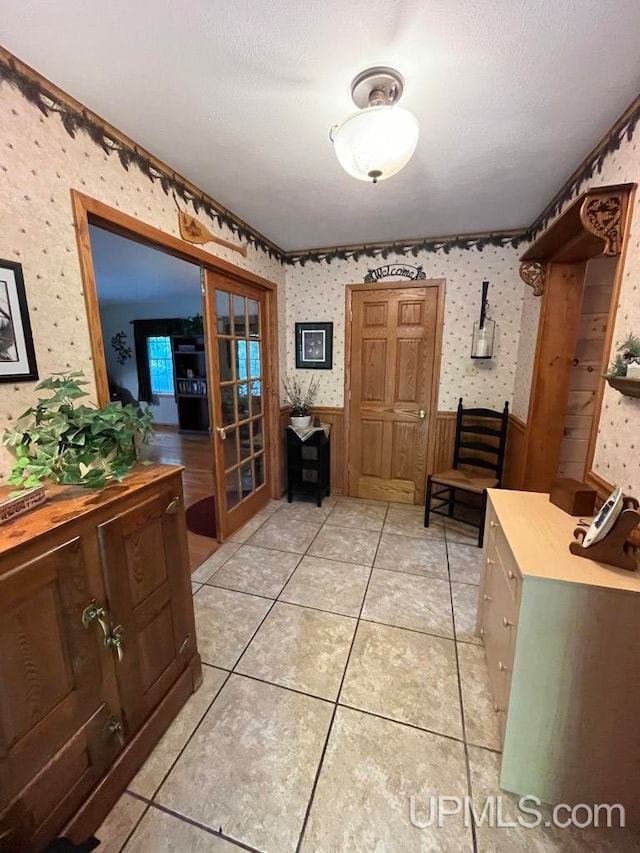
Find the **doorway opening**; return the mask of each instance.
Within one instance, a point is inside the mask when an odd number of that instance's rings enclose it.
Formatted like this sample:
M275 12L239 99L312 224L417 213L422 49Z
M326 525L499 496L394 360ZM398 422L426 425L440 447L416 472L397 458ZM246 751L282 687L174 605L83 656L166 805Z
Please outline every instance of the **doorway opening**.
M110 400L133 404L150 410L154 418L155 434L144 454L149 461L184 466L183 483L185 503L188 507L213 495L215 490L213 456L209 432L209 400L203 322L202 272L199 266L92 224L89 232ZM215 538L188 532L189 561L193 570L216 550L218 543ZM211 516L211 530L215 530L215 518Z

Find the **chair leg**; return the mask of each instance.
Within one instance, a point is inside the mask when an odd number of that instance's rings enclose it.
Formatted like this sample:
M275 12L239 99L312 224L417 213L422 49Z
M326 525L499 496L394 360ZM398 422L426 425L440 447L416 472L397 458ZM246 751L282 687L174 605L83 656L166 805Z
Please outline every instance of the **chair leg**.
M454 513L455 499L455 488L450 488L449 494L449 498L448 513L449 517L453 517Z
M424 527L428 529L430 521L431 502L432 482L431 475L428 475L426 493L425 508Z
M478 540L478 547L483 548L484 537L485 523L487 503L487 493L485 489L482 498L482 506L481 513L480 526Z

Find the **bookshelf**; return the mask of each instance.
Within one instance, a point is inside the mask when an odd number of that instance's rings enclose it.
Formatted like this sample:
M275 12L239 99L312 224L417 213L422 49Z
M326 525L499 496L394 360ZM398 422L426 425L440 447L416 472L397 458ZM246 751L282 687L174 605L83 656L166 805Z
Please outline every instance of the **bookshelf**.
M200 336L196 337L176 336L171 338L175 387L175 396L177 405L179 431L183 433L209 433L209 421L208 384L204 338Z

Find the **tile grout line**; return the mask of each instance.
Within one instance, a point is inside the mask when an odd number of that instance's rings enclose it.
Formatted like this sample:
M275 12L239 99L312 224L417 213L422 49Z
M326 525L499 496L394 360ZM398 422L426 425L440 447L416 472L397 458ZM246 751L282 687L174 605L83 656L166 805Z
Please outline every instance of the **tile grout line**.
M472 787L466 729L465 710L463 699L462 684L460 669L460 661L457 642L457 629L453 597L453 593L449 560L449 545L446 535L446 528L445 531L445 541L447 561L447 567L449 578L449 588L452 618L453 622L456 669L461 717L461 721L464 757L468 794L472 798ZM477 829L474 815L472 810L471 818L470 825L471 823L472 844L474 853L478 853Z
M323 770L325 758L339 705L339 701L359 627L361 617L382 536L382 531L380 531L376 548L373 558L358 615L353 635L345 663L337 694L319 762L314 779L295 852L300 853L315 797L318 784ZM385 521L389 510L389 503L387 502Z

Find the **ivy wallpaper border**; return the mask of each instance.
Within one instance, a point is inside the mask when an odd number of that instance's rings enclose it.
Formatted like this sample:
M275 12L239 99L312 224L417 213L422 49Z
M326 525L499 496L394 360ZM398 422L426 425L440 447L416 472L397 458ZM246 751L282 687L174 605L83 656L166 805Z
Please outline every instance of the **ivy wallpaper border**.
M393 255L416 256L423 251L431 253L442 251L446 254L455 249L474 249L481 252L486 247L510 246L515 248L536 238L557 215L566 203L576 198L584 182L601 173L607 157L619 149L623 142L632 140L640 120L640 96L637 97L534 221L528 229L436 237L291 251L286 252L224 208L203 192L194 190L187 181L118 132L110 125L81 105L76 106L53 91L42 76L0 47L0 86L3 82L15 88L47 118L58 114L67 133L74 139L77 132L83 132L108 155L116 153L125 172L133 165L154 183L159 182L166 195L173 194L187 204L191 204L197 214L201 210L220 225L228 228L234 235L265 252L268 256L286 264L303 266L307 263L330 263L334 260L384 259Z

